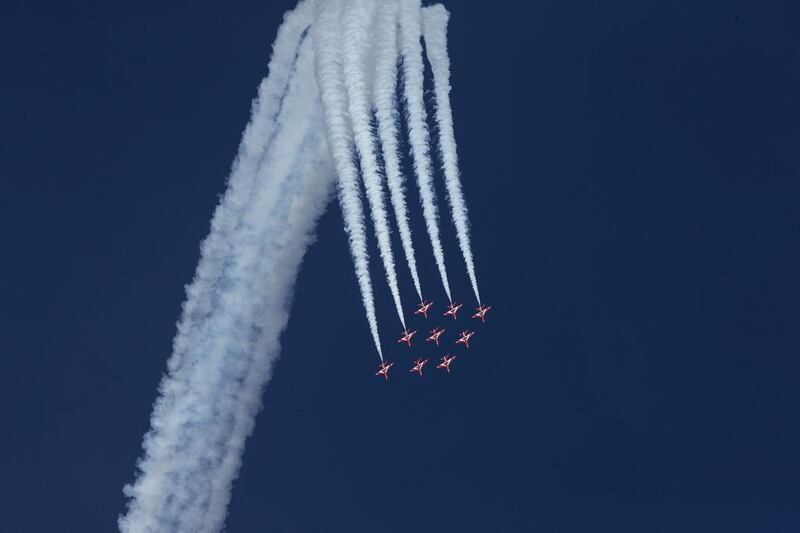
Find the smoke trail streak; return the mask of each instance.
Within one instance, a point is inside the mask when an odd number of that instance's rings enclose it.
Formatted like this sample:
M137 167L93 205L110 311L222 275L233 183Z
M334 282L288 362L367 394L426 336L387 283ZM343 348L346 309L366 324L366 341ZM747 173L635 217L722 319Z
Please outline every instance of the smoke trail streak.
M210 280L216 279L224 265L224 258L230 249L230 235L240 222L240 215L244 207L251 199L258 167L275 133L275 120L280 110L295 64L298 47L305 31L311 23L312 7L308 0L302 0L295 9L285 14L283 23L279 28L268 67L269 76L260 83L257 95L252 104L251 119L243 134L238 153L233 163L224 200L217 208L211 222L212 231L200 247L205 260L199 264L195 277ZM184 304L180 326L186 334L205 318L214 304L214 292L197 293L200 289L214 285L195 283L186 290L191 292Z
M439 234L437 210L435 200L429 148L429 135L425 108L423 98L423 80L424 72L422 56L421 35L421 12L420 0L403 0L400 4L400 51L403 61L403 96L405 101L411 151L427 229L431 242L434 256L448 300L452 301L449 284L444 262L444 254Z
M469 222L467 209L460 181L452 112L449 94L451 89L450 82L450 61L447 51L447 28L449 14L442 4L438 4L422 9L423 31L427 55L432 69L436 102L436 117L439 133L439 143L446 188L459 243L474 293L479 304L480 298L476 277L473 257L469 235Z
M370 22L374 16L375 4L370 0L352 0L346 9L342 43L343 73L348 96L348 106L355 143L360 162L362 176L375 230L379 251L383 262L388 284L400 319L405 330L406 326L399 292L391 243L388 215L386 209L371 123L370 102L367 85L366 60Z
M376 40L375 77L373 96L379 136L384 161L387 183L403 249L414 285L421 302L423 300L422 291L417 269L415 255L408 218L404 187L404 178L400 168L400 161L398 151L396 105L397 67L397 30L398 4L396 0L379 3L374 35L379 36Z
M298 158L317 157L320 138L313 130L318 92L314 83L310 42L300 49L297 70L276 123L275 141L265 155L253 193L253 201L239 207L240 228L230 235L234 243L217 279L196 277L188 297L217 290L220 299L190 338L176 338L175 345L186 349L183 353L174 352L151 418L151 428L144 440L144 456L138 463L139 477L124 490L131 499L127 515L119 519L120 529L126 533L165 531L208 532L220 530L230 495L230 486L238 470L242 446L252 428L260 394L278 352L278 337L286 323L292 286L315 220L321 213L328 193L321 174L296 172ZM226 195L220 209L234 208ZM207 261L204 254L198 272Z
M365 225L358 183L358 173L352 158L354 140L351 133L347 108L347 95L343 79L339 27L343 7L341 0L330 0L315 4L315 20L311 34L315 49L316 73L322 99L329 146L337 170L339 198L343 214L345 229L347 233L368 322L379 357L383 361L383 356L378 331L371 280L369 275Z
M285 288L286 282L282 276L271 276L268 268L262 268L266 276L265 294L273 295L275 299L263 301L255 316L253 334L257 342L247 350L255 359L245 377L237 402L239 407L232 433L236 438L235 444L226 448L227 453L222 462L221 474L214 480L215 486L209 506L211 516L224 515L231 494L231 481L239 470L246 437L252 433L255 421L254 414L260 410L263 385L271 376L272 365L262 363L263 354L276 353L279 349L278 335L288 323L292 291ZM313 129L300 155L301 161L299 172L293 173L290 182L297 180L297 188L289 192L290 196L285 215L288 229L274 236L273 246L286 252L276 256L276 262L269 268L282 272L297 272L306 249L314 240L311 230L331 199L335 174L323 129ZM322 123L321 103L317 102L313 124ZM268 326L275 331L275 335L266 335L258 330Z

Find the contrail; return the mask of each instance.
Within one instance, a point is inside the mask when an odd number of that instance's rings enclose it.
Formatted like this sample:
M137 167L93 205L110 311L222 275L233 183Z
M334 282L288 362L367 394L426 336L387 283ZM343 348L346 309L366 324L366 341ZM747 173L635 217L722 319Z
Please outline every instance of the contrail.
M343 9L341 0L318 1L315 6L315 20L311 33L315 52L317 81L322 99L329 147L337 170L339 197L347 233L368 322L379 357L383 361L383 356L378 331L371 280L369 275L367 245L362 202L359 194L358 173L352 157L354 141L350 129L350 118L347 112L347 92L344 85L339 38L339 25Z
M315 222L328 200L332 173L323 161L312 170L297 162L309 158L319 159L324 138L313 126L320 121L317 87L314 83L310 42L300 48L297 69L277 118L275 141L264 155L251 201L237 207L226 195L218 210L233 212L240 221L238 231L231 233L231 250L224 256L210 259L221 262L217 278L197 276L188 292L187 309L198 294L216 293L215 303L196 328L179 327L167 376L163 378L151 420L151 428L144 440L144 455L138 464L139 474L135 482L124 489L130 500L127 514L119 519L120 530L126 533L146 533L159 531L214 532L221 528L244 441L251 431L260 395L278 351L278 337L286 325L293 283ZM198 273L208 270L208 249L204 246ZM212 225L211 235L221 229Z
M434 256L448 300L452 301L447 274L444 262L444 255L439 235L438 220L430 157L428 126L423 98L423 78L424 74L421 42L421 12L420 0L403 0L400 4L400 53L402 57L403 87L403 95L406 105L407 119L412 156L427 229L432 245Z
M442 4L437 4L422 9L423 31L427 55L432 69L436 102L436 117L439 133L439 144L448 198L450 203L452 216L456 229L458 242L463 256L474 293L479 304L480 298L476 277L473 257L469 235L469 223L467 209L462 190L460 179L451 105L449 95L451 89L450 82L450 61L447 51L447 27L449 14Z
M405 330L406 326L399 291L391 243L388 216L386 211L373 134L371 126L371 104L367 85L368 77L365 71L367 59L369 31L376 7L373 0L352 0L345 11L341 54L343 58L343 72L348 98L348 105L355 143L360 162L362 176L375 230L379 251L383 262L388 284L400 319Z
M417 269L415 255L408 218L404 187L404 178L400 168L400 161L398 152L396 105L397 67L397 30L399 5L396 0L392 0L379 3L374 34L381 36L375 46L375 77L373 97L387 183L403 249L414 285L421 302L423 300L422 291Z

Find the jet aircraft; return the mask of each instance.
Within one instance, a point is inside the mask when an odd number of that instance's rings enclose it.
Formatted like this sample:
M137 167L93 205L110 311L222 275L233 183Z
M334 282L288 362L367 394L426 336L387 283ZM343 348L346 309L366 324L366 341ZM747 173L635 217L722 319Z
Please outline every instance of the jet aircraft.
M444 333L445 329L443 328L434 328L431 332L430 336L425 340L428 342L435 342L438 347L439 345L439 337Z
M450 303L450 304L447 310L443 315L444 316L452 316L454 320L457 319L457 313L459 309L464 305L462 304L456 304Z
M460 344L458 343L464 344L468 349L469 347L469 342L470 338L474 335L475 331L463 330L460 338L456 340L456 344Z
M425 364L426 364L428 360L420 357L416 360L415 364L410 370L410 372L417 372L422 379L423 376L423 368Z
M379 370L374 374L377 376L383 376L388 382L388 372L389 370L393 365L395 363L391 362L387 363L382 361L380 365Z
M476 312L472 317L472 318L477 319L477 318L481 319L482 322L485 322L485 316L488 311L493 307L489 306L484 306L481 304L477 309L476 307Z
M442 357L441 362L437 367L438 368L445 369L449 375L450 370L449 368L451 363L455 360L456 356L448 355L444 355L446 356Z
M419 304L419 308L416 310L414 314L422 314L426 320L428 317L427 313L429 309L430 309L433 304L433 302L426 302L424 301Z
M404 330L403 334L399 340L398 338L398 343L406 342L410 348L411 345L411 341L416 332L415 330L411 331L407 330Z

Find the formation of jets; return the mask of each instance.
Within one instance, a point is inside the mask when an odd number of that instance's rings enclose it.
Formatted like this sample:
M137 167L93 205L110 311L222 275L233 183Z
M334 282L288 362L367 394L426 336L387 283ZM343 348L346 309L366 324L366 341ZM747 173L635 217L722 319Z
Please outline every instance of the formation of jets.
M464 329L455 341L455 345L462 344L469 349L470 339L475 335L475 331ZM435 343L438 348L440 345L440 339L446 330L440 327L434 327L425 341ZM448 353L442 357L436 368L450 373L450 366L457 357ZM419 374L421 379L423 376L423 369L429 359L422 357L418 357L408 372ZM417 332L416 330L405 329L397 342L406 344L411 348L413 339ZM471 318L480 320L485 323L486 315L492 307L480 304ZM458 319L457 314L464 304L450 303L443 315L452 317L454 321ZM380 376L388 381L388 372L395 363L382 361L378 370L375 375ZM418 309L413 313L421 315L427 320L428 314L434 303L424 301L419 304Z

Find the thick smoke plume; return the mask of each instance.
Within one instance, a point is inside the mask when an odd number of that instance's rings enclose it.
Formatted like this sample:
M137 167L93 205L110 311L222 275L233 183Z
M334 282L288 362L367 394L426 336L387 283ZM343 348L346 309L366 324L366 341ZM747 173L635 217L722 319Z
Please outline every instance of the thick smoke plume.
M313 76L311 46L307 41L300 48L295 72L275 122L276 134L260 165L250 199L237 207L225 197L218 210L239 220L220 251L209 246L224 241L210 238L205 243L198 273L209 263L207 258L220 259L213 263L216 276L198 275L189 290L186 308L195 310L193 315L184 314L167 374L162 382L144 445L145 456L139 461L139 478L124 490L132 500L127 515L120 519L120 529L125 532L184 531L218 531L222 525L245 439L250 434L262 390L279 350L278 339L287 322L292 287L315 222L329 199L333 173L327 151L322 149L325 140L316 127L322 113ZM205 316L196 315L195 295L209 295L211 303Z

